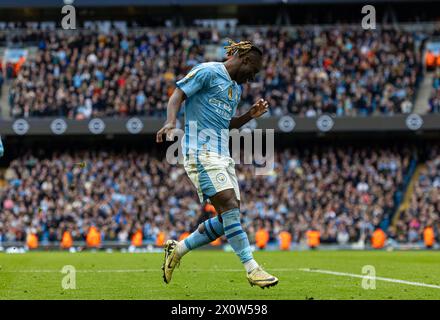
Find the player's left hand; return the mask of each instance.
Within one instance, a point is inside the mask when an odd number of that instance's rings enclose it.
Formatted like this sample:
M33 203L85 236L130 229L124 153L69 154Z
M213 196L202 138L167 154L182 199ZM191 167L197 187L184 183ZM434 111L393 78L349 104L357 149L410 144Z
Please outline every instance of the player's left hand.
M252 118L257 118L259 117L268 111L269 105L269 104L266 100L262 99L259 99L250 109L249 111Z

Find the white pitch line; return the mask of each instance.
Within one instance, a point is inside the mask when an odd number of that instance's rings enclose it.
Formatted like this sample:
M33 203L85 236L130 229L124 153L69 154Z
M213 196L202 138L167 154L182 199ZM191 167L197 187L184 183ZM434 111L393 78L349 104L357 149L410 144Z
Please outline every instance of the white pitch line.
M159 267L155 269L98 269L79 269L75 271L78 273L132 273L155 272L163 272ZM33 269L29 270L0 270L0 274L3 273L61 273L61 269L57 270L45 269ZM244 271L242 270L231 269L219 270L207 270L195 269L191 269L186 271L201 272L214 272L218 271L231 272Z
M147 272L160 271L160 269L116 269L118 270L110 269L97 270L89 269L84 269L82 270L76 270L76 272L83 273L136 273ZM0 270L0 275L3 271L3 273L61 273L61 269L57 270L45 269L39 269L31 270L33 269L29 270Z
M77 269L76 272L81 273L131 273L154 272L162 272L160 268L150 269ZM17 270L0 270L0 274L3 273L60 273L62 269L39 269ZM190 269L188 268L183 271L198 272L245 272L244 269ZM270 270L274 272L292 272L298 270L291 268L275 268Z
M348 273L338 272L327 270L313 269L305 268L301 268L300 271L327 274L339 276L343 276L357 278L374 279L382 281L397 283L415 286L432 288L439 289L440 289L440 285L436 285L428 284L417 282L413 282L404 280L388 278L375 276L375 277L365 275L361 275Z

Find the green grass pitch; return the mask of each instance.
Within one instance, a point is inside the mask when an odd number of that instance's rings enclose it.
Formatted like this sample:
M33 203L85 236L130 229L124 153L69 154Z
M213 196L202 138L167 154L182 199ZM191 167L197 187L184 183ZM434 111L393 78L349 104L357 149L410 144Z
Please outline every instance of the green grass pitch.
M281 252L256 252L255 257L265 269L279 277L280 281L278 286L264 290L248 285L244 271L237 257L232 253L213 251L196 251L188 254L182 261L180 268L175 271L172 282L168 285L163 283L161 267L163 255L158 253L125 253L83 252L74 254L63 252L35 252L23 254L10 254L0 253L0 299L209 299L213 300L220 299L440 299L440 287L434 288L376 280L376 289L362 289L362 278L301 271L300 268L313 268L351 274L362 275L362 266L371 264L376 270L376 276L433 285L440 286L440 275L439 270L440 252L419 251L417 252L329 251ZM73 265L76 269L76 290L64 290L61 285L64 275L61 270L64 265Z

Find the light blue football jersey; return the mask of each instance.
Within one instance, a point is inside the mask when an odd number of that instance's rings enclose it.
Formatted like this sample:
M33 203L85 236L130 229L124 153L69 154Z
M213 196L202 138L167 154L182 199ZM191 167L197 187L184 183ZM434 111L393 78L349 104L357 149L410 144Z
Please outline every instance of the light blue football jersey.
M230 76L223 63L217 62L207 62L196 66L182 79L175 84L185 93L186 97L184 108L185 118L185 133L182 144L184 154L195 153L204 150L217 153L225 156L229 156L229 127L230 121L235 114L241 95L241 88Z

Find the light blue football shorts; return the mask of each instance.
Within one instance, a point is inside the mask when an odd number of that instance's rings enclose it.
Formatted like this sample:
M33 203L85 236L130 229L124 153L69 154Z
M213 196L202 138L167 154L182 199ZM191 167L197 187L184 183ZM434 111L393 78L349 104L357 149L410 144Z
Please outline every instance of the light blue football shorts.
M237 200L240 200L240 194L238 180L235 171L235 161L230 157L207 151L200 151L198 155L191 153L184 157L184 167L190 179L196 188L200 200L202 203L219 192L228 189L234 189Z

